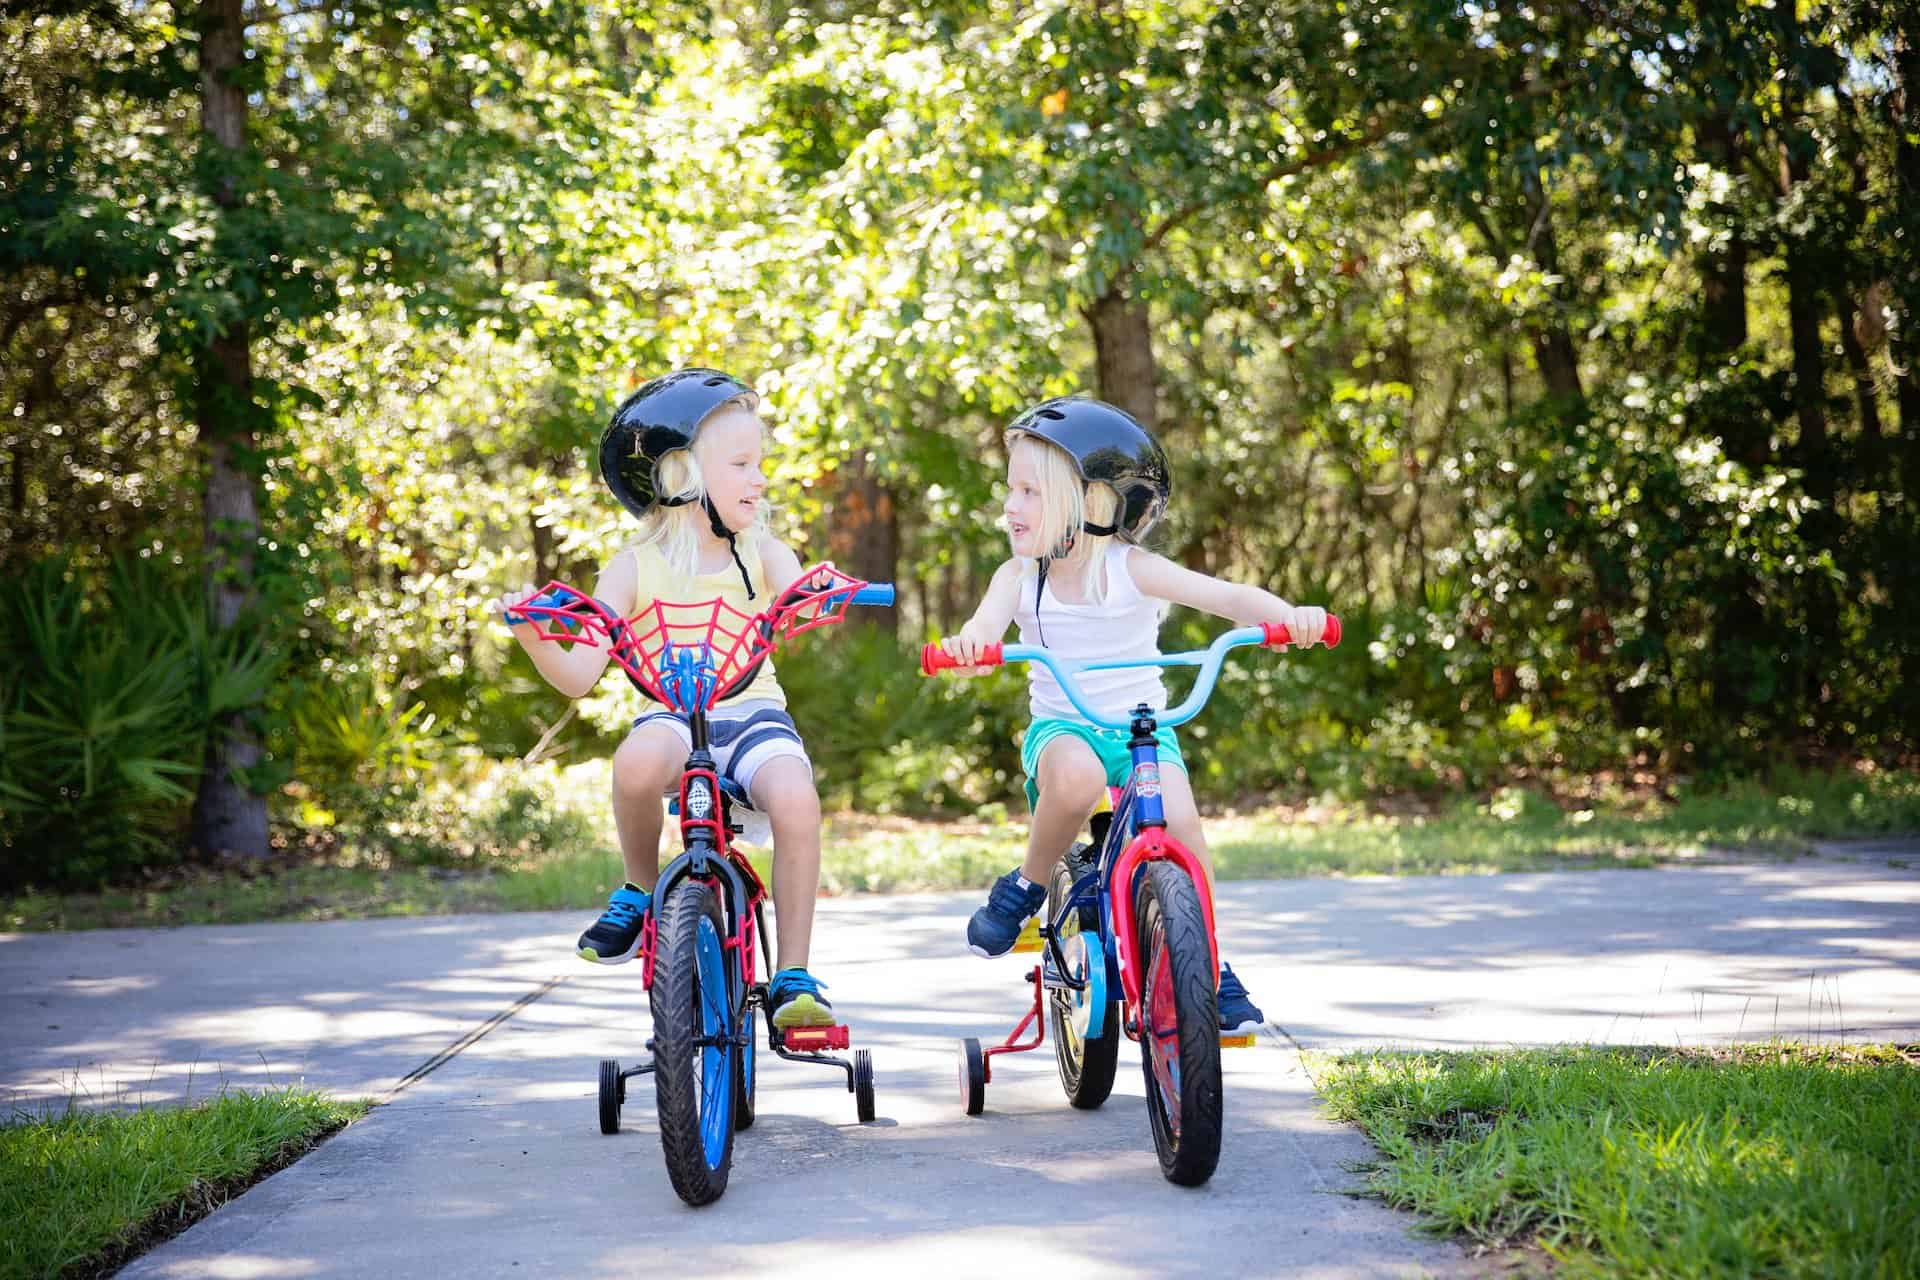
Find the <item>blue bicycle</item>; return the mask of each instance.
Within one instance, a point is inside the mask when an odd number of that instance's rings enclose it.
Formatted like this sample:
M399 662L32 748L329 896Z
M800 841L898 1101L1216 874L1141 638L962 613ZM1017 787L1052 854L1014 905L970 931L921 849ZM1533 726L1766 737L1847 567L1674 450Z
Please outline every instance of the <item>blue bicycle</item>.
M1219 961L1210 889L1199 859L1166 832L1155 731L1192 720L1211 695L1227 651L1244 646L1284 647L1293 643L1284 626L1268 625L1229 630L1204 650L1140 659L1082 662L1069 667L1042 646L993 645L972 666L1021 661L1044 663L1081 714L1096 725L1130 731L1131 777L1090 820L1090 839L1070 850L1049 879L1045 922L1036 933L1045 956L1028 974L1033 1004L1003 1043L987 1048L970 1036L960 1044L959 1083L966 1114L981 1114L993 1056L1038 1048L1052 1026L1061 1084L1075 1108L1096 1109L1111 1094L1121 1035L1140 1043L1150 1125L1163 1176L1180 1185L1199 1185L1211 1178L1219 1158L1224 1120L1217 1004ZM1140 667L1198 666L1194 689L1180 705L1159 713L1143 702L1120 720L1092 708L1074 678L1074 673ZM928 675L963 665L932 643L922 650L921 669ZM1340 639L1339 619L1329 616L1323 643L1332 648ZM1031 1023L1033 1039L1019 1041Z

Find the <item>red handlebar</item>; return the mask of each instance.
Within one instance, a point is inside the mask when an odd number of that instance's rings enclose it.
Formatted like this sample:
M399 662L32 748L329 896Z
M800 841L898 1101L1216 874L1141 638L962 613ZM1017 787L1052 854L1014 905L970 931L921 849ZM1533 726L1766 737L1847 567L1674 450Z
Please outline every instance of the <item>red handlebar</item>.
M1002 664L1002 645L998 643L985 646L975 662L967 663L948 655L938 643L928 643L923 646L921 656L921 670L924 675L932 675L941 671L968 666L997 666Z
M1267 637L1263 642L1263 647L1284 647L1292 644L1292 639L1288 629L1284 624L1262 624ZM1320 643L1328 648L1338 647L1342 631L1340 620L1336 615L1328 614L1325 627Z

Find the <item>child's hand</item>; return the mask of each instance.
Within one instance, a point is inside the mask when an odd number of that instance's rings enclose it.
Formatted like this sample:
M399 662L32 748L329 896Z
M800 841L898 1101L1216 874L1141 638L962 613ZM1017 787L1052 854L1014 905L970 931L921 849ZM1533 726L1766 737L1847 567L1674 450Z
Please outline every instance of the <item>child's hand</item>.
M531 621L521 614L517 620L509 621L507 616L512 609L536 593L538 588L532 585L528 585L507 593L490 602L486 607L487 616L493 620L506 621L514 630L516 635L522 635L520 628L531 627Z
M976 677L988 674L995 669L990 666L977 665L977 660L986 644L971 637L963 630L959 635L941 639L941 649L951 657L965 665L954 668L952 673L964 677Z
M1287 627L1293 645L1298 648L1307 648L1319 641L1325 633L1327 614L1323 608L1307 606L1289 606L1278 620Z

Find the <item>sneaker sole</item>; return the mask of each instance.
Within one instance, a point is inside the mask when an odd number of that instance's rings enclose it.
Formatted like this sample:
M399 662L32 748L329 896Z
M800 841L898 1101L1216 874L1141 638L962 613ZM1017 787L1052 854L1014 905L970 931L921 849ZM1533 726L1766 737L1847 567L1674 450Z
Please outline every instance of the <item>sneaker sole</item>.
M782 1030L812 1027L828 1027L837 1025L830 1007L820 1003L811 996L802 994L782 1005L773 1018L774 1026Z
M616 965L626 963L637 957L641 949L641 941L637 938L631 949L624 953L603 957L590 947L579 947L576 952L580 958L589 962L602 965Z
M1247 1020L1235 1026L1230 1027L1222 1025L1219 1032L1223 1036L1248 1035L1257 1033L1265 1027L1266 1023L1261 1021Z

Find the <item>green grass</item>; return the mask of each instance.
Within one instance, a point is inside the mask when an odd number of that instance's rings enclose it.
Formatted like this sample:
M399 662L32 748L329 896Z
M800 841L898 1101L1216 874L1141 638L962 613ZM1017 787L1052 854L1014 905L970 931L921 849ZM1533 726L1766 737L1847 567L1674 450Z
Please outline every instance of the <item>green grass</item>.
M1812 839L1920 831L1920 775L1908 771L1830 774L1791 773L1714 790L1684 791L1675 799L1584 785L1582 799L1518 788L1428 812L1385 812L1332 804L1275 807L1209 816L1206 829L1224 879L1526 871L1601 865L1644 866L1735 851L1790 855L1806 851ZM29 895L0 899L0 930L25 930L374 917L471 911L591 909L622 876L604 806L604 778L580 765L559 782L545 843L521 839L512 857L449 859L451 866L302 864L257 877L188 874L152 888L95 894ZM1026 824L995 806L975 820L945 822L843 815L829 817L823 843L822 890L830 894L983 888L1019 859ZM769 859L755 853L764 876Z
M271 1169L290 1162L320 1138L367 1112L366 1103L333 1101L306 1090L288 1089L256 1094L230 1092L197 1107L145 1109L128 1113L74 1111L52 1118L22 1118L0 1129L0 1280L56 1276L70 1270L101 1274L184 1228Z
M1309 1059L1329 1112L1364 1129L1382 1152L1382 1163L1368 1171L1367 1193L1428 1216L1428 1227L1492 1246L1536 1244L1565 1276L1897 1277L1920 1274L1920 1070L1911 1048L1773 1045L1711 1051L1586 1049L1434 1054L1369 1053Z

